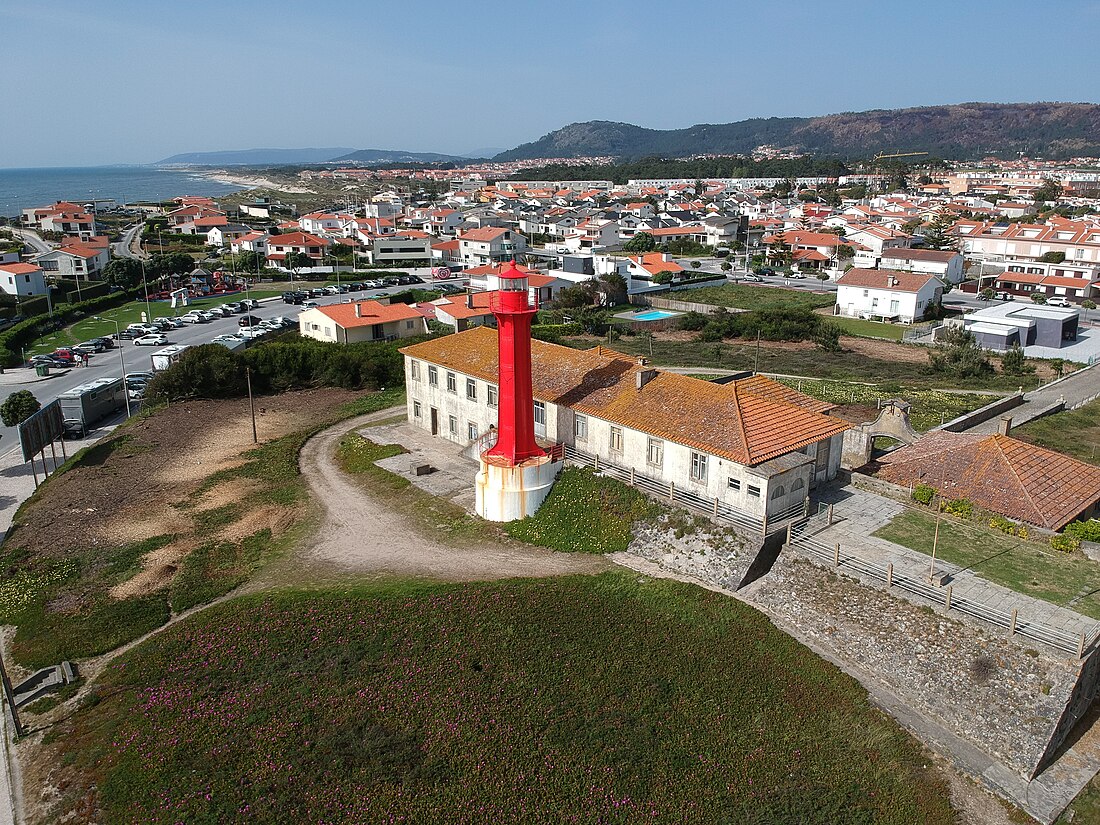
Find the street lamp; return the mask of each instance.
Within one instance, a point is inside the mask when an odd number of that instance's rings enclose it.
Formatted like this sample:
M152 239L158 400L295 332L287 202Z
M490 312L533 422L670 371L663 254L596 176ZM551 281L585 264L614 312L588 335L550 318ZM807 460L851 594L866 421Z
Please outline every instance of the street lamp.
M103 321L114 324L116 328L116 338L120 359L126 404L127 418L131 417L131 409L129 393L129 389L126 383L126 370L123 351L122 340L120 336L120 331L119 324L116 320L103 318L99 316L92 316L94 320Z

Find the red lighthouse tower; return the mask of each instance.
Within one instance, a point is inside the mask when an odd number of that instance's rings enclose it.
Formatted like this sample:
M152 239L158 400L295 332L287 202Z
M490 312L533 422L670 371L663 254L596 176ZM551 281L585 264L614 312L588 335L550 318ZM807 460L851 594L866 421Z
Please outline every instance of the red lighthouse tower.
M561 466L535 441L531 347L531 323L538 308L528 300L528 277L513 262L499 275L500 286L490 305L498 325L498 431L496 443L482 454L476 481L475 507L479 515L491 521L510 521L532 515L546 498Z
M499 276L499 291L490 305L497 322L498 334L499 389L498 398L498 434L496 444L485 453L486 460L513 466L529 459L547 455L536 443L534 432L531 349L531 324L537 308L528 301L528 277L512 261Z

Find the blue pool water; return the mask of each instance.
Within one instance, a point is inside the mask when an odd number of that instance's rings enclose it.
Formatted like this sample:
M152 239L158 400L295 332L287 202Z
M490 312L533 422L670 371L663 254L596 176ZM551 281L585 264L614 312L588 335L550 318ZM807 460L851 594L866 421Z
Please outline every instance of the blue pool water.
M646 312L634 315L633 320L647 321L660 320L676 316L679 313L665 310L651 310Z

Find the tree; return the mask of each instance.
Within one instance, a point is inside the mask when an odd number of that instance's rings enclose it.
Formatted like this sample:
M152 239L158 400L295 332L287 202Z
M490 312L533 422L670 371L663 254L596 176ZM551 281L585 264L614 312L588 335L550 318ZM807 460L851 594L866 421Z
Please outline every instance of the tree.
M1044 254L1037 258L1038 262L1051 263L1057 264L1065 262L1065 253L1062 251L1052 251Z
M827 352L841 352L842 350L840 343L840 328L834 323L826 321L820 324L817 331L813 336L813 340L817 347Z
M816 278L821 282L821 290L818 291L823 291L824 285L826 281L830 280L830 276L828 272L820 271L816 274Z
M1036 290L1031 293L1031 299L1033 303L1040 304L1044 304L1047 302L1047 298L1045 294Z
M155 279L171 275L186 274L195 268L195 261L190 255L180 252L153 255L146 265L146 269L148 277Z
M41 408L40 401L28 390L19 390L10 394L0 406L0 419L6 427L14 427L28 418Z
M930 353L929 358L932 371L949 374L961 378L970 378L993 374L994 368L987 355L977 343L972 334L961 327L946 327L937 344L936 350Z
M1056 377L1060 378L1064 375L1066 363L1065 359L1059 358L1054 358L1050 360L1050 366L1055 373Z
M599 281L600 286L607 297L607 304L612 305L624 302L627 294L627 283L624 277L616 272L611 272L600 277Z
M992 299L995 294L993 288L985 288L980 292L981 297L987 300Z
M304 253L298 252L291 252L286 255L284 263L285 268L291 269L292 275L292 280L297 277L299 269L305 267L312 267L313 263L312 259Z
M701 266L701 263L697 260L693 260L690 265L692 269L698 270Z
M624 244L622 248L625 252L645 253L654 251L657 246L656 241L650 233L646 232L639 232Z
M1084 299L1080 304L1082 309L1086 310L1085 315L1085 320L1089 319L1088 318L1088 311L1096 309L1097 305L1095 302L1090 299Z
M662 270L652 277L653 282L659 284L669 284L673 281L674 277L673 273L667 270Z
M728 261L723 261L720 266L721 270L726 273L730 272L733 268L731 263Z
M925 245L930 249L941 250L953 250L957 248L957 240L949 234L950 229L955 225L954 217L940 214L928 226L922 234Z
M848 244L839 244L836 249L837 260L847 260L853 258L855 254L854 247Z
M1017 343L1010 347L1002 358L1002 372L1007 375L1019 376L1035 372L1035 367L1027 362L1023 350Z
M1056 201L1063 193L1063 187L1059 182L1051 179L1044 179L1043 184L1036 189L1033 194L1033 198L1037 208L1042 208L1047 202Z
M768 257L776 266L784 266L789 265L793 258L791 246L787 243L784 231L774 236L772 242L769 246L768 251Z
M132 288L141 283L142 273L140 261L130 258L117 258L108 262L103 270L103 277L107 282L127 289Z

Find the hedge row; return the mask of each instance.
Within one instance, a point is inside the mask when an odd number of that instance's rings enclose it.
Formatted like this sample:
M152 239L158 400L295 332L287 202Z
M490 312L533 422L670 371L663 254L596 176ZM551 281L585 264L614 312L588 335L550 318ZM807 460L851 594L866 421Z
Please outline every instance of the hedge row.
M91 315L128 303L136 298L138 290L131 290L89 299L73 304L67 304L56 306L52 320L47 312L27 318L0 333L0 358L7 367L16 366L22 362L22 348L32 343L40 337Z

